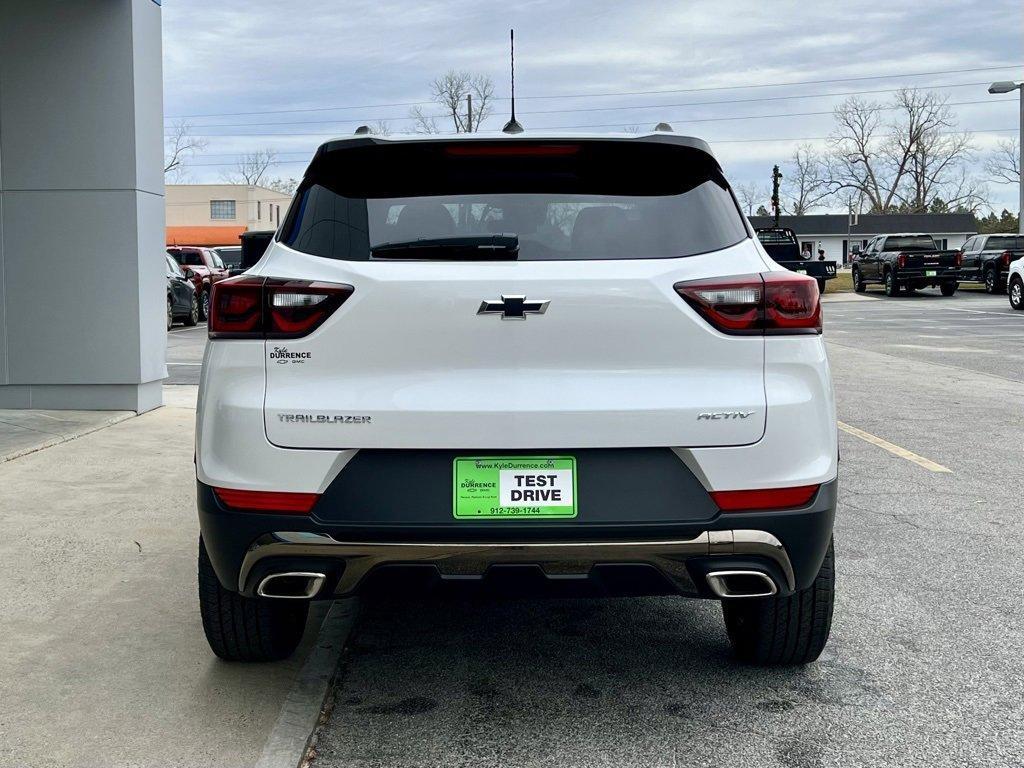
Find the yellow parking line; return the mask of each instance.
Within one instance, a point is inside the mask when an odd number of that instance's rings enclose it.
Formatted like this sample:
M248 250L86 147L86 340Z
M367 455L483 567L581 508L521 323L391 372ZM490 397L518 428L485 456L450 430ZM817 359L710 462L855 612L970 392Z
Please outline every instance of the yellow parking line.
M951 473L950 469L946 467L865 431L839 421L837 422L839 429L911 462L916 464L932 472Z

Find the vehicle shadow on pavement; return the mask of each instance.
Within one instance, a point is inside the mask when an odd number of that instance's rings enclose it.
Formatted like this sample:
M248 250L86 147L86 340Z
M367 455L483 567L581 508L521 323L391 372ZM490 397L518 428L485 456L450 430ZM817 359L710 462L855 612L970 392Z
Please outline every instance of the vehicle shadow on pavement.
M878 694L864 674L837 662L835 640L817 665L769 670L743 666L732 660L718 604L667 597L623 600L492 600L370 601L350 641L330 724L320 738L317 764L404 765L474 764L641 765L735 764L743 753L763 764L817 765L826 743L839 737L842 706L863 704Z

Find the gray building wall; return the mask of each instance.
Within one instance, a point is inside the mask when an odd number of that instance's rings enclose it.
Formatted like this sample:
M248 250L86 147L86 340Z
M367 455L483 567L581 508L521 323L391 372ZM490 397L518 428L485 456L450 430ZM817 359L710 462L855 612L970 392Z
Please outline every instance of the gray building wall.
M161 30L160 7L151 0L3 0L0 4L0 407L149 409L161 403L160 380L165 377L165 279L162 259L164 230Z

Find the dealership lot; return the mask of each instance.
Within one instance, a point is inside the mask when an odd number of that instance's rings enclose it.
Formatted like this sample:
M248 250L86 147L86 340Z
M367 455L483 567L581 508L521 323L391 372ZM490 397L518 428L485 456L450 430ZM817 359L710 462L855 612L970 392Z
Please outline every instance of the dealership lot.
M836 544L839 593L831 641L821 661L805 669L764 670L737 666L728 655L718 605L663 598L601 602L365 602L342 664L330 719L317 741L317 765L516 765L1009 766L1024 762L1024 716L1017 703L1024 676L1017 661L1023 650L1019 454L1024 415L1023 317L1005 310L1006 298L967 293L946 300L935 291L900 300L829 300L825 323L843 423L907 449L950 471L933 471L842 431L841 491Z
M845 294L831 295L825 307L827 339L834 349L839 346L867 350L890 356L965 369L1024 382L1024 313L1011 310L1006 296L989 296L979 290L962 288L953 298L941 297L936 290L919 291L915 295L889 299L873 289L862 295Z
M1024 419L1024 313L1011 313L1005 299L965 290L950 300L931 290L911 299L837 295L826 300L826 335L839 397L841 485L836 545L839 594L831 641L820 661L802 670L739 667L729 656L717 604L665 598L602 601L441 601L365 600L338 663L336 682L315 744L317 766L520 765L1015 766L1024 762L1023 672L1024 626L1019 458ZM196 607L191 429L205 330L176 327L169 336L168 363L174 385L164 390L169 406L1 465L8 534L0 545L1 610L15 631L0 634L0 726L11 737L0 741L0 764L254 765L277 732L283 703L293 694L321 609L299 654L284 665L225 665L205 647ZM39 486L39 476L62 479Z
M898 299L848 294L827 298L826 329L843 424L912 452L949 472L932 471L848 432L841 432L841 504L836 528L840 593L831 642L820 662L804 670L766 670L738 667L729 657L718 605L665 598L604 601L366 601L341 662L328 720L317 740L317 765L725 765L746 762L765 766L872 765L1019 765L1024 758L1024 717L1017 702L1024 676L1016 660L1024 649L1020 485L1016 475L1024 415L1024 316L1009 309L1006 298L968 290L946 299L933 290ZM177 360L195 363L202 348L202 330L179 332L173 342ZM171 367L177 380L190 381L198 367Z

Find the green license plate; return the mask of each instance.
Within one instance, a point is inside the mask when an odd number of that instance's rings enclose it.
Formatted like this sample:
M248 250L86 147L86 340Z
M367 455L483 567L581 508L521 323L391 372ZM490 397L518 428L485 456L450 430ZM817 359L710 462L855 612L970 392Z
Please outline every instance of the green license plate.
M453 514L456 519L496 518L568 519L577 517L576 462L574 457L456 457L453 463Z
M926 270L925 274L927 278L928 277L936 277L937 275L937 271L935 270Z

